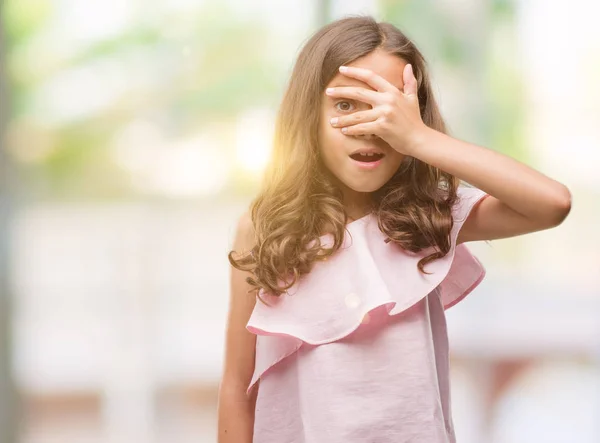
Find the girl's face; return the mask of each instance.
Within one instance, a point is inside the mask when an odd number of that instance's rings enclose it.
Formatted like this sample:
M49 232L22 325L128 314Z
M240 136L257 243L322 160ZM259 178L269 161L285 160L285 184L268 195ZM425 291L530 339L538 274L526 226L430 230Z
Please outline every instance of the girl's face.
M343 134L340 128L334 128L330 123L330 118L353 114L358 111L370 109L372 105L344 98L326 96L323 90L323 97L320 111L319 134L319 148L324 164L338 181L344 193L347 205L362 207L369 204L369 193L379 189L390 179L399 168L404 156L395 150L381 138L372 135L364 136L348 136ZM398 57L386 53L379 49L347 65L370 69L401 90L403 89L403 70L407 63ZM359 162L349 156L355 152L364 149L375 149L383 154L383 158L373 167L365 167L368 163ZM373 88L359 80L346 77L338 73L326 87L351 86L358 86L372 90Z

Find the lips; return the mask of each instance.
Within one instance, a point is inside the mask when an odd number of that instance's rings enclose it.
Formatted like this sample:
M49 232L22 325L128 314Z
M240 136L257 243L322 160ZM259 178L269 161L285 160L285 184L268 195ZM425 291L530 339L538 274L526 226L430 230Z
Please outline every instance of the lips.
M368 163L376 162L384 157L384 153L375 153L367 154L362 152L358 152L358 153L351 154L350 157L354 160L361 162Z

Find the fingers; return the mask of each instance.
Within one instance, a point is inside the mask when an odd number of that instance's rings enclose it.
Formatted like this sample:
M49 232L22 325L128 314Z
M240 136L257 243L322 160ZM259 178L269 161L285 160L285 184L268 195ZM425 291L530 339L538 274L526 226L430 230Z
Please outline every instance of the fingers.
M417 95L417 81L414 75L411 64L407 64L403 71L403 80L404 84L403 93L406 95Z
M330 122L333 127L339 128L352 125L374 121L378 118L378 112L374 108L369 110L356 112L350 115L332 118Z
M372 71L368 69L355 67L341 66L339 69L341 74L360 80L367 84L377 91L382 92L396 92L397 94L398 89L382 77L376 74Z
M376 136L379 130L379 126L377 122L365 122L367 123L362 123L350 126L344 127L340 130L343 134L351 136L366 135L372 134Z

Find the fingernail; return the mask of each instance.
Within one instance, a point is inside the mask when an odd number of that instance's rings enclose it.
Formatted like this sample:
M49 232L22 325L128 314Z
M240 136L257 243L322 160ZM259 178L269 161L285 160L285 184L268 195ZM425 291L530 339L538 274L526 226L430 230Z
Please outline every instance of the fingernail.
M339 72L347 72L348 70L349 69L345 66L340 66L339 70L341 71Z
M333 125L336 125L338 121L338 119L339 118L335 117L330 119L330 123Z
M333 93L334 89L332 88L327 88L325 92L327 93L325 94L329 94Z
M348 129L346 128L348 127L345 127L341 129L342 134L343 133L346 133Z

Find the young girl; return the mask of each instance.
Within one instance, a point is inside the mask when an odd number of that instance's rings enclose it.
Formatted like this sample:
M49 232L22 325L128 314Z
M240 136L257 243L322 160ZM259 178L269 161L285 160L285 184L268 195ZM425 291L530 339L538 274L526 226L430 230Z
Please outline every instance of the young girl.
M299 55L278 114L273 155L261 190L248 212L241 217L229 259L232 265L230 307L227 324L225 360L219 395L218 427L219 443L347 443L456 442L451 417L447 338L444 310L457 303L480 283L486 271L463 243L470 241L499 239L551 228L561 223L570 211L571 192L562 184L502 154L448 136L433 93L423 56L409 39L391 24L379 23L369 17L353 17L336 21L319 30L307 43ZM460 179L472 186L459 185Z

